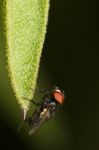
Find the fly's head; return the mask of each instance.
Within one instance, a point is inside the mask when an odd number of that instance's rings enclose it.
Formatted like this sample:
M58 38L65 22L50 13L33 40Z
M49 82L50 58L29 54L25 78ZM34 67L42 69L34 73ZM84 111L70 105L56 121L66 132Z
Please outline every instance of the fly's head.
M52 96L58 104L62 105L64 102L65 96L64 91L60 90L58 87L54 87L54 90L53 88L51 95L52 93Z

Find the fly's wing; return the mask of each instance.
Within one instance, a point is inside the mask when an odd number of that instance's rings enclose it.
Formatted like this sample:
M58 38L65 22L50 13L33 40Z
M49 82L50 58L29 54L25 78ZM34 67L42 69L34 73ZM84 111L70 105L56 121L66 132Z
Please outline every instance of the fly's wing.
M35 123L34 121L33 128L29 131L29 135L33 134L45 121L46 123L46 120L48 120L50 116L50 113L48 109L46 108L44 108L44 109L40 114L38 122Z

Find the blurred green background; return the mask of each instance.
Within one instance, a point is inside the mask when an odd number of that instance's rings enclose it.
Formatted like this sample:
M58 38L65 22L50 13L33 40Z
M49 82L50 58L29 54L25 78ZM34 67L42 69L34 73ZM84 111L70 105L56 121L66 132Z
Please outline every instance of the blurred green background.
M1 70L0 77L0 149L4 150L8 148L16 150L19 149L24 150L36 150L34 149L43 150L48 150L52 149L63 150L99 150L99 20L99 2L90 0L51 0L51 6L49 16L49 21L47 33L42 55L40 68L38 80L38 85L40 89L51 89L55 85L59 86L60 88L64 89L66 97L64 106L62 106L56 114L54 118L48 123L42 126L34 135L30 136L27 135L28 127L25 125L19 133L16 131L21 121L21 117L20 110L14 95L5 66L3 62L5 59L4 55L4 51L1 56L2 62L0 66ZM36 92L36 99L41 99L42 95L38 95ZM3 50L3 41L0 42L1 48Z

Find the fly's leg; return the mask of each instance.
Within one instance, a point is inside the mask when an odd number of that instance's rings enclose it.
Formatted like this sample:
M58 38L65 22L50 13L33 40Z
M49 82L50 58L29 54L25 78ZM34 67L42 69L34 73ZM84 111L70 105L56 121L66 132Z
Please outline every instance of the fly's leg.
M28 121L28 119L26 119L22 121L17 130L17 132L19 132L26 121L27 123Z
M36 88L39 93L48 93L49 91L44 89L42 90L37 87Z
M29 101L31 102L36 106L42 105L41 104L41 102L37 102L33 100Z
M44 89L42 90L37 87L35 88L37 92L41 93L45 93L43 94L48 93L49 93L49 91ZM31 90L33 91L32 87Z
M40 102L39 102L32 100L28 98L22 98L28 100L34 104L36 106L38 106L42 103Z
M35 100L31 99L23 97L23 99L29 100L31 102L35 105L37 106L41 105L41 102L33 101ZM39 93L44 93L45 97L47 97L45 96L49 94L49 91L47 90L40 90L37 86L36 89L37 89Z
M22 121L17 130L17 132L19 132L24 124L24 123L28 123L31 127L33 124L32 117L28 117L30 118L26 118L26 119Z

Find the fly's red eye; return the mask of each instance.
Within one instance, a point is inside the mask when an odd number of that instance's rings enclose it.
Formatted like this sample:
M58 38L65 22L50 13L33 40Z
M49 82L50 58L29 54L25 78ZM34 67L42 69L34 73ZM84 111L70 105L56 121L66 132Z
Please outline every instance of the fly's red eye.
M63 104L64 102L64 97L63 93L60 93L62 92L57 90L53 92L53 95L55 99L58 103Z

